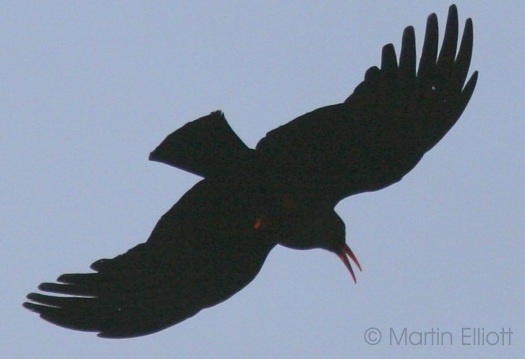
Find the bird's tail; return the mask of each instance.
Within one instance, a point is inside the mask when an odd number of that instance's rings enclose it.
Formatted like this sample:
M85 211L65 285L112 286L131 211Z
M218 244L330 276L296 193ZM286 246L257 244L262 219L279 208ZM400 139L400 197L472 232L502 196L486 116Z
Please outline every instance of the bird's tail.
M206 178L229 174L241 165L253 153L232 130L221 111L215 111L208 115L188 123L168 136L149 156L150 160L164 163L190 172Z

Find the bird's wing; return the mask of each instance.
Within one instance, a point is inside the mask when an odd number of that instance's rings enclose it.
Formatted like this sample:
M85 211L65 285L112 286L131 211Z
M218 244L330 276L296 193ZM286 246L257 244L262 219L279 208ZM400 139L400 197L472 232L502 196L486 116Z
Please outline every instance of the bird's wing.
M75 274L64 274L57 279L57 283L42 283L38 289L52 294L30 293L24 307L40 314L43 319L70 329L99 332L99 336L118 338L146 335L163 329L191 317L202 309L224 301L252 281L261 268L266 257L275 244L264 237L255 227L256 218L254 208L253 191L220 181L203 180L182 197L159 221L147 242L139 245L116 258L99 260L91 265L95 273Z
M360 192L378 190L398 181L417 164L424 154L436 144L456 122L469 102L477 81L476 71L465 85L470 65L473 42L473 27L471 19L467 19L460 46L458 50L458 19L456 6L450 6L443 43L438 55L438 22L435 14L429 15L419 67L416 72L416 51L414 29L408 26L403 33L401 52L398 63L393 45L389 44L383 48L381 68L373 67L367 71L364 80L344 103L325 107L315 110L269 132L257 145L257 151L285 175L295 175L301 177L312 187L316 186L327 197L336 202L347 196Z

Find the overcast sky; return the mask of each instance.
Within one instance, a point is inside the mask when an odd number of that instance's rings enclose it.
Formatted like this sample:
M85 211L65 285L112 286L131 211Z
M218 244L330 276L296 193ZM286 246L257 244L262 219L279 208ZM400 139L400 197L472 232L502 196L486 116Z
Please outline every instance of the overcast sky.
M145 240L159 218L199 177L146 159L149 153L166 135L187 122L221 108L233 128L250 147L269 130L315 108L343 101L362 79L367 68L380 63L381 46L392 41L398 50L404 27L414 24L420 52L427 15L436 11L442 31L450 3L446 1L120 1L2 1L0 6L0 63L1 241L0 358L429 358L517 358L525 349L524 269L525 201L524 189L525 30L523 1L457 1L461 25L472 16L475 30L473 68L481 73L473 98L456 127L399 183L379 192L363 194L343 200L336 209L347 225L347 240L364 266L356 286L336 256L322 250L296 251L280 247L273 249L258 277L249 286L229 300L161 333L130 340L109 340L51 325L21 307L24 297L42 281L52 281L61 273L87 271L90 264L101 257L112 257ZM391 342L392 334L399 337L406 327L407 332L450 332L443 345L418 345ZM462 345L462 328L481 328L495 345ZM364 333L371 327L381 330L382 340L376 345L367 344ZM502 328L514 334L501 335Z

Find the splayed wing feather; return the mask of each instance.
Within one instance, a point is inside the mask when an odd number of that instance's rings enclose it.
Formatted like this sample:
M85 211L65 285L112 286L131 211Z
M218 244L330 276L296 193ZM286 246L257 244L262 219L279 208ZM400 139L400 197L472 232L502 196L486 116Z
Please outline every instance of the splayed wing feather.
M366 72L365 79L344 103L321 108L306 114L268 133L257 145L257 150L269 158L277 160L285 175L303 176L309 183L316 183L321 196L331 197L334 203L352 194L381 189L398 181L416 165L425 153L437 143L456 122L468 103L477 81L477 72L464 84L469 68L472 51L473 35L472 20L467 20L459 50L456 57L458 41L458 18L455 6L450 6L443 44L438 55L438 22L435 14L429 15L421 57L416 77L416 56L414 31L412 27L406 28L403 35L399 64L392 43L382 47L381 68L373 67Z
M216 304L225 300L248 284L258 273L267 255L275 243L260 237L259 233L253 229L252 217L256 216L246 204L252 192L221 181L203 180L191 190L169 211L160 220L148 241L115 258L97 261L92 266L97 273L67 274L61 275L55 283L42 283L38 288L47 294L31 293L26 297L31 301L24 304L26 308L38 313L44 319L58 325L72 329L99 332L99 336L117 338L138 336L152 333L191 317L202 309Z

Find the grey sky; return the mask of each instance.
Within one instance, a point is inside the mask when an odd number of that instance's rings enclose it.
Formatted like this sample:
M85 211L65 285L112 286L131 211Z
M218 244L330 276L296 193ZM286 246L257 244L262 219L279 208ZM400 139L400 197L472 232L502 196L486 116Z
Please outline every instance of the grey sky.
M523 74L525 34L523 1L457 1L461 25L470 16L474 21L475 37L472 69L481 72L475 94L457 126L399 183L382 191L350 197L336 207L347 226L347 240L363 266L356 286L337 257L321 250L295 251L278 247L270 255L256 280L228 301L158 334L131 340L103 340L90 333L69 331L47 323L21 307L25 295L41 282L53 280L62 273L87 271L93 260L116 255L145 240L159 217L199 178L147 159L148 153L170 132L191 120L220 108L239 137L252 147L269 130L315 108L344 100L362 79L367 68L380 63L381 46L392 41L398 51L403 27L414 24L420 52L427 15L436 11L442 31L450 1L279 1L75 2L2 1L0 28L0 140L2 164L0 214L1 259L0 358L355 358L400 357L515 358L525 350L524 268L525 200L524 146L525 78ZM390 327L397 335L403 330L452 332L453 345L389 345ZM460 345L463 327L495 331L512 329L511 345ZM382 342L374 346L366 344L363 334L371 326L383 332Z

